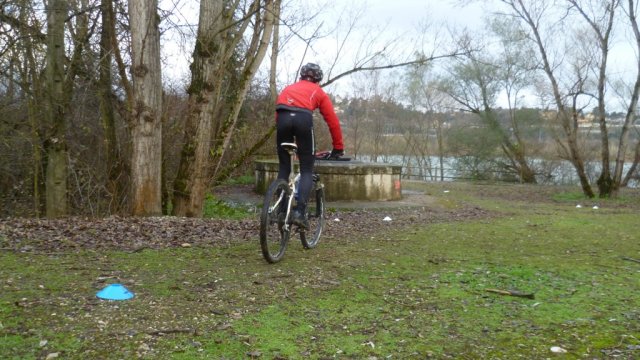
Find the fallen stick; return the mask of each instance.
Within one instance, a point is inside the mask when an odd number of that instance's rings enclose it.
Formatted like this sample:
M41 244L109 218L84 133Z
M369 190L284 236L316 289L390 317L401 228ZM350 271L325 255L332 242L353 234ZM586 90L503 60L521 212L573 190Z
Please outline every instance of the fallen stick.
M536 297L533 293L523 293L518 291L508 290L493 289L489 288L491 289L485 289L485 291L499 294L504 295L533 299Z
M640 263L640 260L624 256L620 257L624 260L630 261L638 263Z
M190 329L187 328L183 329L174 329L154 330L144 331L140 332L133 330L125 332L116 332L112 334L118 335L122 335L131 336L135 335L139 333L145 334L153 336L158 336L172 334L185 333L189 334L198 335L198 331L195 329Z
M191 333L195 334L197 330L193 329L168 329L164 330L156 330L144 332L147 334L150 335L177 334L175 333Z

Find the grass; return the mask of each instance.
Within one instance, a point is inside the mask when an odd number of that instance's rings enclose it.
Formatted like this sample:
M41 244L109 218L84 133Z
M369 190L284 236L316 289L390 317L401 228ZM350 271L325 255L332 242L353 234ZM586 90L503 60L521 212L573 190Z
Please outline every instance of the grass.
M567 358L640 357L640 264L624 259L640 259L640 246L637 233L638 207L576 209L573 200L556 200L550 195L538 202L505 200L494 196L473 196L480 188L459 187L447 194L432 186L432 193L448 204L464 202L501 212L501 216L483 220L422 225L400 231L392 230L368 238L327 240L309 252L293 241L283 262L268 266L260 256L257 241L221 248L197 248L100 253L88 251L51 254L0 253L0 359L38 359L54 353L65 359L105 358L220 359L252 358L273 359L460 358L464 359ZM94 292L112 282L121 282L137 295L133 300L118 302L99 301ZM534 299L500 295L486 289L514 290L535 295ZM552 345L566 349L565 355L550 352Z
M226 185L251 185L255 183L255 176L252 174L246 174L248 175L244 175L227 179L224 183Z
M212 194L207 194L203 207L203 217L206 218L242 219L247 218L253 215L253 212L247 211L249 210L236 204L231 204L223 200L217 198Z

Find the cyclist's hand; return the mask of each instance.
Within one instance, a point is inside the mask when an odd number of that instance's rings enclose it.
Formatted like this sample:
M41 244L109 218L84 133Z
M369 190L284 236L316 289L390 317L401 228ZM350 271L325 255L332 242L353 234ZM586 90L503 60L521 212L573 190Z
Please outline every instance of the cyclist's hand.
M341 150L333 149L330 154L329 158L334 158L336 159L341 157L344 156L344 150Z

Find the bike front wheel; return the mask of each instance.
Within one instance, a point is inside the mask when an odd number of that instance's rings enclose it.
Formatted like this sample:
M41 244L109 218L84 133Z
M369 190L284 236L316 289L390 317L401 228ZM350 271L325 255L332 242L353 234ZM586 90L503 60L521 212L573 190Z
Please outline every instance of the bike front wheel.
M285 252L290 234L290 228L284 225L288 209L289 191L288 183L284 180L278 179L271 184L265 195L260 220L260 241L262 253L266 261L270 263L274 263L281 260Z
M309 223L309 229L300 232L300 236L302 244L305 249L313 249L318 243L324 227L325 219L325 209L324 188L320 186L315 189L315 194L314 201L310 201L307 207L307 216Z

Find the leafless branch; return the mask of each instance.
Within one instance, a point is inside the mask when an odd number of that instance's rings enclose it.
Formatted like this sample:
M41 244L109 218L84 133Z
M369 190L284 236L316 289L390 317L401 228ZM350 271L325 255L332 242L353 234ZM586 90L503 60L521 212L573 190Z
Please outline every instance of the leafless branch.
M436 60L445 58L449 58L463 55L465 52L456 52L451 54L431 56L426 58L418 58L420 59L405 62L390 64L378 66L357 66L334 77L321 84L322 87L327 86L344 77L350 75L354 73L368 71L373 71L397 68L414 65L423 65Z

